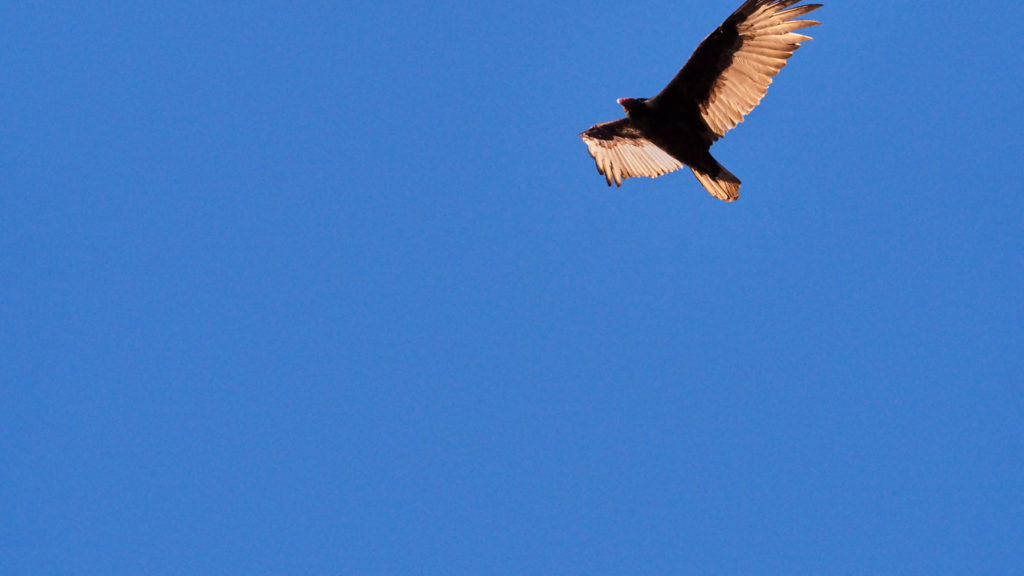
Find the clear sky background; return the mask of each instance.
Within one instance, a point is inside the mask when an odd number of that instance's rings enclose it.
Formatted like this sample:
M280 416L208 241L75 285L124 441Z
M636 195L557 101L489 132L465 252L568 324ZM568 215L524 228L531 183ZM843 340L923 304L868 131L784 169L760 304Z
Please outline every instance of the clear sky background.
M608 189L576 133L622 114L614 99L655 94L740 0L621 2L182 2L9 2L0 9L0 568L3 574L658 575L1023 574L1024 570L1024 96L1024 5L1015 0L963 4L833 1L814 15L825 22L782 72L760 107L712 150L745 184L734 205L714 200L687 171Z

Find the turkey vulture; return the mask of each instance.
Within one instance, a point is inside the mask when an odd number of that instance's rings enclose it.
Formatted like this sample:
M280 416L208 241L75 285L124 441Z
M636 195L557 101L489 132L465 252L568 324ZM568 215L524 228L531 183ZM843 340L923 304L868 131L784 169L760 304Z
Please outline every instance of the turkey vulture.
M710 194L730 203L738 198L740 180L717 162L710 154L710 145L739 123L761 100L775 76L785 65L787 60L808 37L794 32L821 23L810 20L793 20L820 8L821 4L794 5L802 0L747 0L716 30L702 42L684 66L660 93L650 98L622 98L617 101L625 109L626 118L596 125L579 134L608 183L620 186L623 179L640 176L657 177L687 165Z

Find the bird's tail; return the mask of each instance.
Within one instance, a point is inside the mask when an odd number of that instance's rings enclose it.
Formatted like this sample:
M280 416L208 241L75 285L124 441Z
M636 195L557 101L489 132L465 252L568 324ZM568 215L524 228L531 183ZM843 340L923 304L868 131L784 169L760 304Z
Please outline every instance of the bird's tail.
M728 202L735 201L739 196L740 180L715 160L711 158L712 163L710 168L704 168L690 167L696 177L709 193L721 200Z

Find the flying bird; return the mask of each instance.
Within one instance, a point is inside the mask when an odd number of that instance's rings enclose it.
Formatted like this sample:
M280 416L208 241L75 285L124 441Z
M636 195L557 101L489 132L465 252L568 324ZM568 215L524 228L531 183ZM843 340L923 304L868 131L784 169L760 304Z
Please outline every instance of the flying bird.
M687 165L707 191L719 199L731 202L739 197L740 180L709 154L711 145L739 123L761 101L773 79L803 42L812 38L795 32L821 23L816 21L794 19L820 8L821 4L794 5L802 0L747 0L720 26L702 42L684 66L661 92L650 98L621 98L617 101L625 111L626 118L596 125L579 134L609 185L621 186L623 179L641 176L655 178Z

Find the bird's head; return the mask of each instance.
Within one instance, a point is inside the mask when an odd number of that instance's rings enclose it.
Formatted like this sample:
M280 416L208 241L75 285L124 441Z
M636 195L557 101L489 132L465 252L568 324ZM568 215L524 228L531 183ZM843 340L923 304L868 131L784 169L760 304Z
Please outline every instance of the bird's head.
M629 114L633 110L641 106L646 102L647 98L618 98L617 103L621 105L626 113Z

